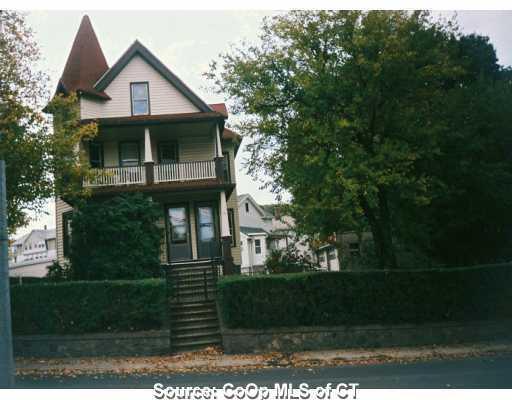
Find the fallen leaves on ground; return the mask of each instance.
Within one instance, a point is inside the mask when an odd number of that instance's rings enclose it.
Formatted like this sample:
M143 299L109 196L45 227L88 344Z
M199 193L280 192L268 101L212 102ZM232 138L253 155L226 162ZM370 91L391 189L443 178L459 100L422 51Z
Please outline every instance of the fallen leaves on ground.
M278 368L304 368L308 369L322 367L348 365L364 365L388 363L388 362L405 363L435 359L450 359L485 355L490 356L502 353L488 350L469 349L465 352L443 352L434 348L427 349L422 356L413 356L401 357L398 351L395 355L383 354L378 354L378 350L373 350L374 354L369 351L361 352L369 355L358 357L330 357L332 358L305 357L303 353L284 353L276 352L261 354L225 355L220 347L209 347L202 350L171 355L136 357L89 357L65 359L33 359L23 358L17 359L17 376L28 376L36 378L51 377L73 378L82 375L92 375L94 379L98 379L102 375L133 376L142 376L187 373L200 373L227 372L240 373L263 369Z

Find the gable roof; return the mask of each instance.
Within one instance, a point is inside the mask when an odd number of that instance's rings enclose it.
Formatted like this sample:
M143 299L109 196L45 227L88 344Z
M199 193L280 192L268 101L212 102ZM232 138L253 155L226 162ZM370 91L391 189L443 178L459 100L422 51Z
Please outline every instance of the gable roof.
M261 208L261 207L254 199L250 194L246 193L246 194L239 195L237 199L239 205L246 201L250 201L253 205L259 214L263 217L272 217L266 213L264 209Z
M88 16L84 15L82 19L61 77L58 83L57 92L67 94L73 91L105 99L109 99L108 95L101 91L94 88L95 83L108 69L108 65L98 40Z
M56 231L53 227L53 229L33 229L33 230L17 239L13 244L14 245L22 245L32 236L38 234L40 234L42 239L46 240L55 239L56 237Z
M108 86L130 61L134 57L138 55L150 65L166 79L202 112L212 112L213 110L182 81L172 72L155 56L143 45L137 40L125 51L125 52L116 63L101 76L94 85L94 89L101 92Z

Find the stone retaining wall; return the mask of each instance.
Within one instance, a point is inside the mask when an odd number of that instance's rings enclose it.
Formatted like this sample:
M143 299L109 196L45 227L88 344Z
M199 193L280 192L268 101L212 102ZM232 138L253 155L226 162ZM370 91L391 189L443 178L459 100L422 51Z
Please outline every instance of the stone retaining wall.
M221 328L222 332L224 351L229 354L243 353L286 352L331 349L392 347L397 346L412 346L444 344L512 339L512 321L478 321L476 322L457 322L418 324L348 326L278 328L257 330Z
M169 330L159 330L151 331L116 333L81 334L73 335L23 335L14 337L14 352L16 357L37 357L52 358L92 356L128 356L169 354Z

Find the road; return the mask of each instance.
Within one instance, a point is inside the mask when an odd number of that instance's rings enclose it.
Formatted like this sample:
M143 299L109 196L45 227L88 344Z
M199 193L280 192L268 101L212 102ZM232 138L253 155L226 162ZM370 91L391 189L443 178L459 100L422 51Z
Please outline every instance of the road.
M285 368L265 369L243 373L198 373L170 375L140 376L84 376L73 378L41 378L21 377L17 378L17 387L22 388L142 388L151 389L157 381L166 386L197 386L222 387L227 381L237 386L244 386L249 383L255 383L260 386L272 386L276 382L289 382L295 385L305 382L312 386L323 386L328 383L351 382L359 383L361 388L408 388L412 389L433 388L512 388L512 355L505 356L425 361L405 364L391 363L368 365L353 365L307 369Z

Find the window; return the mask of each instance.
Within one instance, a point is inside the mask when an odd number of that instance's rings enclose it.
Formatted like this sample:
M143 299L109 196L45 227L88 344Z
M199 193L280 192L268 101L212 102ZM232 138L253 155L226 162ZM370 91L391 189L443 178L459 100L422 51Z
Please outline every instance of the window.
M321 263L325 263L326 259L325 257L325 253L323 252L319 254L319 262Z
M224 181L227 182L231 182L230 166L230 162L229 153L227 152L223 152L223 173Z
M248 213L249 213L249 204L247 201L245 204L245 212Z
M158 144L158 149L159 163L164 164L174 163L178 161L178 152L177 143L173 142L162 142Z
M187 222L187 211L185 207L174 207L169 209L169 213L171 229L171 243L183 243L187 242L187 233L188 229Z
M261 254L261 241L260 239L256 239L255 242L255 253L257 254Z
M120 164L122 167L127 166L138 166L140 163L140 159L139 142L120 142Z
M100 142L91 141L90 143L89 141L89 159L91 168L103 168L104 163L103 148L103 144Z
M350 256L359 256L360 254L360 247L358 242L354 242L349 244L349 252Z
M228 209L228 214L229 228L231 239L231 245L232 247L236 246L235 229L234 230L235 225L234 214L234 210L231 208Z
M72 212L67 212L62 215L63 231L63 248L64 256L69 258L70 252L71 239L72 231L71 223L72 219Z
M328 259L331 260L335 260L336 258L336 251L334 249L330 249L328 253Z
M149 101L149 88L147 82L142 82L138 83L131 83L131 91L132 111L132 115L146 115L150 114Z

